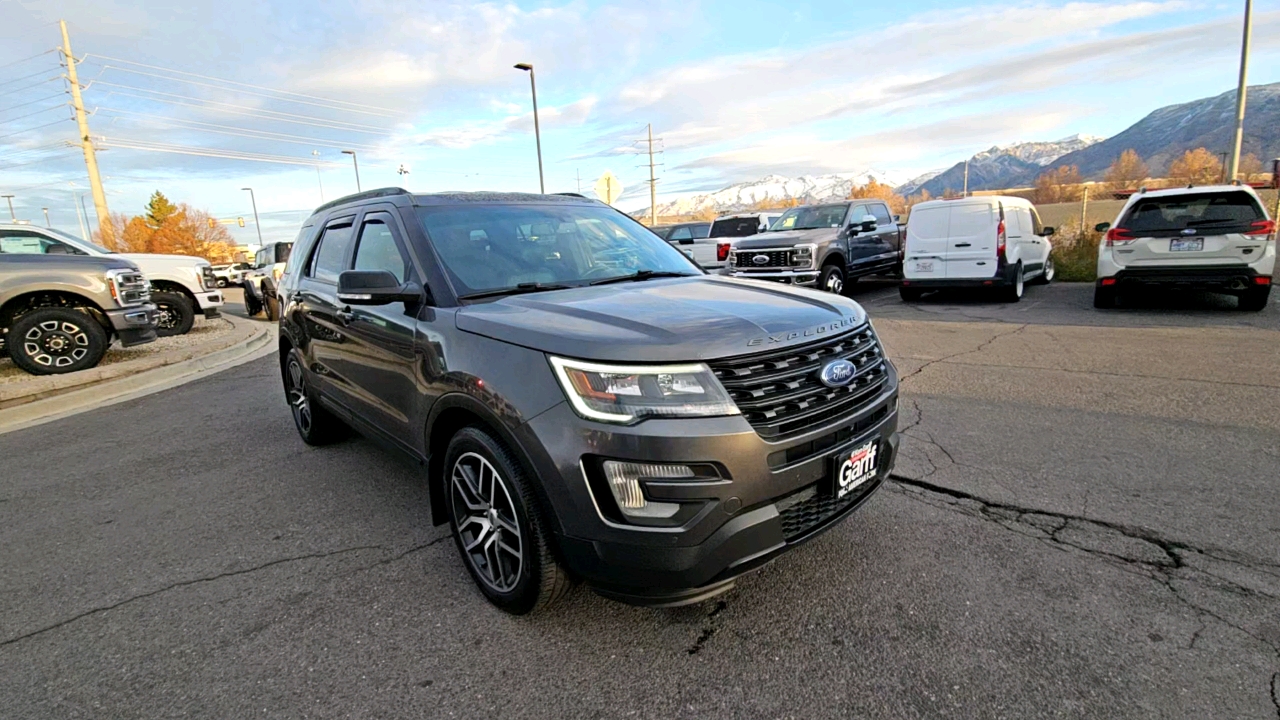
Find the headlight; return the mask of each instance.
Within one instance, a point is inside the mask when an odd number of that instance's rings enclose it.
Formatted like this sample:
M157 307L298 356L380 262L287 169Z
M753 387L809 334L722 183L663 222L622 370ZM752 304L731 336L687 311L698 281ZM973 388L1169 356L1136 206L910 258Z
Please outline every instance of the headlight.
M791 254L791 265L794 267L802 267L809 268L814 266L814 253L817 247L812 244L802 244L794 247Z
M701 363L663 366L623 366L607 365L550 357L550 361L567 396L574 408L582 417L606 422L629 423L649 417L700 417L734 415L741 413L707 366Z

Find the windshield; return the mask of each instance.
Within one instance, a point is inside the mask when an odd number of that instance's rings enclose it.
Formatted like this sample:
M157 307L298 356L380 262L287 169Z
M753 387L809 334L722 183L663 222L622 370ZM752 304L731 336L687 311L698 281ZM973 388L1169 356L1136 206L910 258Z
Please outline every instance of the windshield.
M41 231L56 236L77 246L92 248L98 252L105 254L114 254L114 251L108 249L102 246L54 228L46 228Z
M445 207L418 207L418 214L458 296L542 285L561 287L584 285L609 278L652 273L703 274L683 255L640 224L607 207L551 204L522 204L500 205L477 204Z
M790 209L774 222L768 231L797 230L823 228L836 228L841 227L849 208L849 204L833 204L830 205L804 206Z
M1148 198L1137 201L1120 226L1138 235L1155 236L1166 234L1180 234L1185 230L1222 233L1246 228L1255 221L1264 219L1261 209L1249 194L1244 192L1221 192Z

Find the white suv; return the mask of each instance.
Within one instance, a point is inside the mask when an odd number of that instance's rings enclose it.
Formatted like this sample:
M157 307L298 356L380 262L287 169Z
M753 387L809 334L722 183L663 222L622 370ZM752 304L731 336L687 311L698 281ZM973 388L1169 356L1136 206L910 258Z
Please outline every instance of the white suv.
M1241 310L1260 311L1266 307L1276 260L1275 224L1268 216L1257 194L1248 186L1224 185L1140 191L1125 204L1114 224L1100 223L1095 230L1106 233L1099 245L1094 305L1100 308L1114 307L1118 296L1156 286L1182 287L1237 295Z

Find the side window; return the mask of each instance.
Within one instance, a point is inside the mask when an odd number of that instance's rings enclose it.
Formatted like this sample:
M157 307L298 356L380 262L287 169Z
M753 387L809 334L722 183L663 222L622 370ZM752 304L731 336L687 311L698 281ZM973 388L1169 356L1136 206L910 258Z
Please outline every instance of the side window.
M1031 222L1032 231L1035 235L1039 236L1043 230L1043 225L1036 209L1033 206L1029 211Z
M363 223L357 243L354 266L355 270L386 270L391 272L403 282L408 279L408 266L387 224L382 219L368 219Z
M7 254L85 254L68 245L40 234L27 231L13 230L0 231L0 253Z
M693 226L692 235L695 239L701 239L706 238L709 236L711 225L706 223Z
M850 223L860 223L862 219L865 215L870 214L866 205L854 205L851 209L849 220Z
M869 206L872 215L875 216L878 226L883 227L888 225L893 222L886 206L878 203L874 203Z
M306 275L319 281L336 284L338 276L344 268L346 254L352 239L353 226L349 223L326 227L312 256Z
M1020 237L1024 235L1025 226L1020 208L1014 207L1005 210L1006 227L1007 235L1014 237Z
M693 238L692 232L688 226L675 228L667 238L667 240L671 241L688 240Z

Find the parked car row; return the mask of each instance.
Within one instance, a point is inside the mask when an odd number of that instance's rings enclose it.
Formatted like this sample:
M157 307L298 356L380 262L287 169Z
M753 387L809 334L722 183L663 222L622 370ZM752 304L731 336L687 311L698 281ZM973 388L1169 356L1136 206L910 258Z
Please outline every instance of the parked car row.
M40 375L73 372L97 365L113 338L128 346L188 332L193 325L197 309L207 318L219 317L223 299L209 261L197 257L159 254L118 253L56 229L6 223L0 224L0 338L8 355L23 369Z

